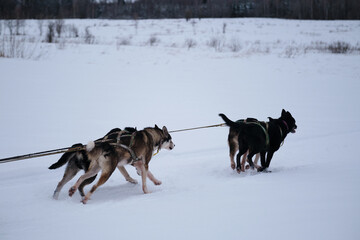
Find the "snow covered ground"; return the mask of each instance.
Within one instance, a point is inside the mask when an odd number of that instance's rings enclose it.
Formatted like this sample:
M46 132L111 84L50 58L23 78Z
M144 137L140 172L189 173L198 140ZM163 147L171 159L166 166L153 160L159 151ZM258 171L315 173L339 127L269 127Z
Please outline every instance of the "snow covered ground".
M73 37L68 30L53 43L45 43L45 21L42 37L36 20L28 20L21 32L23 58L0 58L0 158L69 146L79 142L86 143L101 136L114 127L136 126L140 129L154 124L165 125L171 130L222 123L217 113L222 112L234 120L251 116L266 121L268 116L279 117L283 108L291 112L297 121L298 129L295 134L289 134L280 150L276 152L270 167L272 173L258 173L254 171L238 174L230 168L227 141L228 128L222 127L171 134L176 147L171 151L162 151L151 160L150 169L163 183L160 187L147 182L151 194L143 195L140 184L134 185L126 182L118 171L94 193L87 205L81 204L79 194L68 198L67 191L80 174L64 187L58 200L52 200L52 194L65 168L50 171L46 168L59 159L59 155L0 164L0 238L5 240L20 239L141 239L360 239L360 176L358 172L360 163L355 151L360 145L360 70L359 65L360 21L296 21L272 19L204 19L199 21L171 20L116 21L104 20L64 20L68 29L73 25L79 29L79 37ZM347 43L351 49L345 54L332 54L328 47L337 42ZM1 46L8 46L4 41L10 36L3 20L0 34ZM85 27L92 35L92 44L85 44ZM128 166L129 174L140 181L133 168Z

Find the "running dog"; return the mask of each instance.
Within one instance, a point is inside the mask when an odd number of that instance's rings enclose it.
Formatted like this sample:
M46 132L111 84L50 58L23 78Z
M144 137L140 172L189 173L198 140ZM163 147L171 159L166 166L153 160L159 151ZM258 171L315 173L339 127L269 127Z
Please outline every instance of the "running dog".
M88 156L91 162L88 171L83 175L79 179L74 186L69 189L69 196L72 196L85 180L94 176L101 170L101 176L98 181L85 196L82 201L85 205L97 188L106 182L114 171L116 167L120 167L129 164L133 165L141 175L142 179L142 189L145 194L149 192L147 188L146 181L147 176L155 185L160 185L162 182L155 178L149 170L149 163L155 150L165 149L172 150L175 146L170 135L165 126L161 129L156 124L154 128L145 128L144 130L133 133L132 136L120 140L118 144L113 145L108 143L94 144L94 142L90 142L87 146ZM121 142L126 141L130 142L128 146L124 146Z
M67 165L63 177L57 186L54 192L53 197L54 199L58 199L60 191L66 183L73 179L76 174L81 170L87 171L90 165L90 161L87 153L84 146L81 143L72 145L71 149L78 148L79 150L75 151L71 151L64 153L58 161L50 166L49 169L56 169L62 166L67 163ZM114 128L103 137L94 142L97 143L104 141L109 142L118 141L116 140L125 134L133 134L137 129L128 127L123 130L118 128ZM94 181L96 177L96 175L82 183L79 187L79 192L82 197L85 196L83 188ZM135 179L131 178L125 168L122 166L118 168L127 181L136 184L137 182ZM124 144L130 144L125 142Z
M223 114L219 114L227 125L235 129L239 132L238 143L240 156L249 151L247 159L251 168L254 168L254 164L252 158L255 154L260 153L261 159L261 167L256 170L261 171L266 170L269 166L274 153L279 149L281 144L289 133L295 133L297 128L296 122L291 113L283 109L280 118L274 119L269 117L269 122L234 122L229 119ZM237 170L241 172L240 157L237 160Z
M236 153L239 149L239 141L238 143L239 135L239 129L231 126L230 125L228 137L228 142L230 153L231 168L235 170L235 165L234 158ZM245 170L245 163L248 153L248 151L243 154L243 155L241 163L241 169L238 169L238 173L246 171ZM248 118L246 119L242 119L235 122L258 122L258 120L254 118ZM257 170L260 166L257 165L258 160L260 156L260 154L256 154L256 155L254 163ZM237 154L236 159L241 158L241 154ZM236 161L241 161L239 160L238 160Z

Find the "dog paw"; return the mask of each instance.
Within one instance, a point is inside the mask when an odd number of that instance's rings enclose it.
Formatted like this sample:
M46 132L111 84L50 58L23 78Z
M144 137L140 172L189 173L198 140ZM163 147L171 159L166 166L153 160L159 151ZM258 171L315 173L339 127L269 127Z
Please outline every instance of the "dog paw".
M231 167L234 171L235 169L235 163L231 163Z
M76 191L76 188L75 187L71 187L69 190L69 195L71 198Z
M143 190L144 194L148 194L151 193L150 190L149 192L147 188L143 188Z
M240 174L241 172L241 168L236 168L237 173Z
M157 185L161 185L163 183L161 181L157 180L153 182L155 183L153 184Z
M258 167L260 168L257 168L258 173L259 172L262 172L266 169L262 167Z
M86 204L88 202L88 198L85 197L80 201L84 204Z
M59 196L59 192L54 192L53 197L54 200L58 200Z
M138 181L132 178L128 178L130 179L126 179L127 181L134 184L138 184Z

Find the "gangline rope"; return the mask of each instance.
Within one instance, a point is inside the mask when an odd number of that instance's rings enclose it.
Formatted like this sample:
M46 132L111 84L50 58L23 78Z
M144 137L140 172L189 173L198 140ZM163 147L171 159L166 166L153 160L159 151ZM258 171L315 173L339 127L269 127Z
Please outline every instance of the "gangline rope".
M73 152L83 150L84 150L84 146L80 147L69 147L61 148L50 150L38 152L22 155L16 156L0 159L0 164L3 163L11 162L21 160L46 156L64 153L67 152ZM191 128L169 131L169 133L174 133L188 131L200 129L208 128L225 126L225 123L221 123L223 124L219 124L204 126Z

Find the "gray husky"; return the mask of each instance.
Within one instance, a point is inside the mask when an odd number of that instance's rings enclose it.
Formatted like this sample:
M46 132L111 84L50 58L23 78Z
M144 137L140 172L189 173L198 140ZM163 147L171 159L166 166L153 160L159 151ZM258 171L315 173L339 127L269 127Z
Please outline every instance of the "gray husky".
M80 149L76 151L69 151L63 154L59 160L55 163L50 166L49 169L56 169L66 164L67 164L63 177L57 186L54 192L53 197L54 199L58 199L60 191L66 183L73 179L76 174L81 170L87 171L90 165L90 161L87 152L82 144L74 144L70 149L76 148ZM102 138L95 141L96 145L102 142L111 142L115 141L122 136L131 134L135 132L137 129L128 127L123 130L117 128L113 129ZM131 177L123 166L119 166L118 168L127 181L135 184L138 182ZM79 187L79 192L82 197L85 196L83 188L94 181L97 175L87 179Z
M97 188L106 182L114 171L116 167L121 167L127 164L133 165L141 175L142 179L142 189L144 193L149 193L146 183L147 176L155 185L160 185L162 182L155 178L149 170L149 163L153 155L153 152L157 150L164 149L172 150L175 146L169 133L165 125L161 130L156 124L154 128L145 128L144 130L138 131L126 138L122 138L118 144L110 144L106 142L99 144L94 144L94 142L90 142L87 146L87 150L90 163L88 171L83 175L79 179L73 187L69 191L69 196L72 196L85 180L95 176L101 169L101 176L98 181L85 196L82 201L85 205ZM122 145L125 141L130 143L127 145Z

